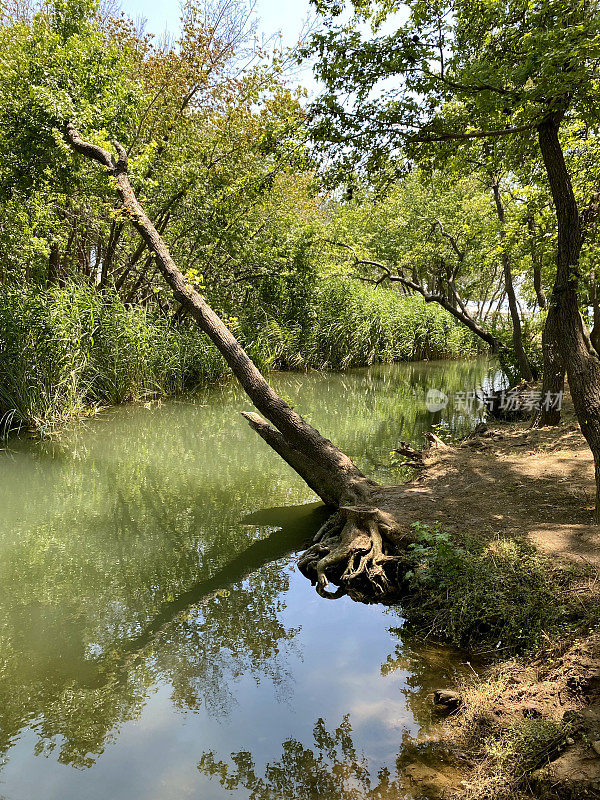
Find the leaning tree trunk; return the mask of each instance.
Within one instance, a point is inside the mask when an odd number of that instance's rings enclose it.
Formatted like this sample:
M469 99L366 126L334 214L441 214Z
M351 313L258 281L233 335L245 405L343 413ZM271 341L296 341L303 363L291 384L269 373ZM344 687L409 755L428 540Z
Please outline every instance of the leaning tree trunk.
M563 115L558 113L548 117L538 128L539 143L555 205L558 225L557 272L550 305L548 320L552 319L552 334L557 342L560 355L565 365L576 414L583 434L594 456L596 480L596 521L600 523L600 358L593 346L579 310L577 286L578 264L582 243L581 219L559 139L559 126Z
M137 200L128 178L128 159L125 149L115 141L117 159L101 147L85 141L70 122L66 128L65 137L73 150L103 165L111 175L127 216L155 257L158 266L176 299L214 343L255 406L272 424L270 425L256 413L242 412L251 427L272 447L335 512L315 538L315 544L305 553L301 568L325 596L331 596L326 590L329 577L334 576L342 591L356 597L364 596L365 583L368 593L384 593L390 588L385 569L398 558L388 554L390 537L398 526L386 512L372 503L380 486L363 474L350 459L292 409L271 387L236 339L200 294L187 285L182 274L174 262L165 243Z

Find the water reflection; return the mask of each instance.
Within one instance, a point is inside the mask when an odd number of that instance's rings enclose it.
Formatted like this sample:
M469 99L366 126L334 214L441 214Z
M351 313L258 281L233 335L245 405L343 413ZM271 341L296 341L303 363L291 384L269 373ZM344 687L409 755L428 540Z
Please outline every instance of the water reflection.
M9 593L8 563L3 564L0 654L0 745L4 751L20 728L31 721L40 738L38 751L51 752L59 741L59 761L77 766L91 766L112 730L139 714L149 689L160 681L169 682L175 706L197 710L203 702L212 713L226 714L232 700L231 683L242 674L260 675L280 684L288 674L284 666L286 649L298 631L280 620L286 603L282 598L289 586L288 574L281 570L281 560L301 547L325 518L322 507L307 506L246 516L236 540L218 538L201 552L198 541L189 543L181 524L160 517L154 521L170 539L170 547L144 576L138 562L119 543L118 528L112 551L90 568L93 552L63 548L60 574L42 576L39 567L52 564L56 541L51 531L42 528L40 539L14 554L24 568L14 573L13 593ZM149 593L145 602L136 595L135 586ZM47 596L47 581L52 577L55 596ZM196 580L184 583L183 577L193 574ZM83 536L94 532L88 524ZM117 505L122 518L123 502Z
M403 730L396 757L385 764L369 758L355 745L351 714L345 714L336 728L330 729L322 717L317 718L312 730L312 742L306 744L294 737L286 738L281 745L281 756L260 769L251 750L232 752L228 760L222 759L212 750L202 754L198 764L199 771L220 784L229 793L247 792L251 800L396 800L401 797L434 800L448 796L448 792L458 787L464 776L459 761L440 744L436 736L442 729L443 718L434 709L431 700L433 690L454 680L472 669L459 652L449 647L437 646L404 636L400 628L390 630L399 640L394 654L389 656L381 668L381 675L388 676L399 670L403 675L402 691L421 729L417 735L408 730Z
M401 677L400 689L420 728L415 736L414 730L404 730L401 735L401 744L395 757L383 765L375 759L370 760L355 744L352 726L352 714L345 714L336 728L330 729L322 716L317 719L312 730L312 742L306 744L291 736L281 743L281 755L276 761L268 762L261 773L251 750L234 751L226 761L211 750L203 753L198 764L199 771L220 784L229 793L236 793L243 789L252 800L396 800L400 797L428 800L438 800L459 786L464 776L459 760L442 747L437 738L443 727L444 716L432 705L432 692L441 686L450 685L460 677L464 677L474 669L463 653L449 646L437 645L405 634L398 626L388 631L396 640L395 650L381 666L381 675Z
M420 745L409 737L404 737L403 746L394 766L371 772L369 758L357 751L353 741L350 718L347 714L336 729L329 732L323 719L319 718L313 727L313 747L308 747L292 737L282 743L282 754L278 760L267 764L261 776L249 751L242 751L232 754L229 762L217 760L212 752L204 753L197 768L204 774L218 780L221 786L230 793L245 790L250 800L368 800L396 800L408 797L421 800L437 800L458 787L463 777L459 764L436 744Z
M355 737L371 743L369 763L392 761L403 733L417 734L426 715L415 699L425 682L416 661L400 665L411 649L399 644L396 668L380 674L390 652L389 626L399 624L382 609L322 601L294 569L293 555L321 524L322 513L309 489L238 418L248 401L230 383L187 400L149 408L137 406L117 409L46 444L16 439L0 459L0 757L7 755L2 788L8 800L36 797L42 784L48 799L76 799L110 798L181 797L202 787L203 797L222 797L225 790L196 769L200 747L208 752L219 741L225 754L256 740L257 713L269 720L260 737L261 758L274 760L282 741L296 739L307 747L318 709L337 726L350 708ZM423 405L427 387L450 392L483 384L490 370L482 361L462 364L402 365L331 375L275 375L275 386L366 470L384 480L398 479L388 454L400 439L416 439L435 422L458 432L471 421L451 407L432 416ZM157 796L147 790L146 776L153 774L163 788ZM366 674L373 676L367 698L356 688ZM131 769L133 751L143 772ZM59 764L92 769L78 773ZM377 703L387 703L384 722ZM179 741L176 754L168 743Z

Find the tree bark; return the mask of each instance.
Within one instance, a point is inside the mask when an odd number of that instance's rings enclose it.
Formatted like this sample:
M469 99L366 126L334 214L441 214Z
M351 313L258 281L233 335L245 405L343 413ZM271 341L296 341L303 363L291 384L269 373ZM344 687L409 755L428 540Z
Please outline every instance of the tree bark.
M500 226L500 236L502 248L501 260L503 268L505 287L508 300L513 332L513 347L521 378L528 382L533 380L532 370L524 350L520 315L513 283L510 258L506 248L506 224L505 211L500 192L498 179L493 179L492 187Z
M538 427L553 426L559 426L561 419L561 409L555 404L548 402L549 399L564 395L565 377L565 367L559 344L560 328L556 306L551 303L542 335L543 369L542 404L535 423Z
M551 334L555 336L560 354L565 365L576 414L583 434L593 454L596 474L596 521L600 523L600 358L593 347L579 310L578 295L578 264L582 243L581 219L559 139L559 127L564 114L557 112L548 116L538 128L538 140L555 206L558 226L557 269L556 278L552 293L548 318L551 322Z
M111 272L114 258L119 240L124 227L122 223L118 224L113 220L111 226L108 241L102 259L100 279L98 288L103 289L107 286Z
M541 264L536 241L536 235L535 220L533 214L530 214L527 219L529 235L531 247L531 254L533 269L533 277L534 289L540 310L546 309L547 305L547 299L542 286L541 269Z

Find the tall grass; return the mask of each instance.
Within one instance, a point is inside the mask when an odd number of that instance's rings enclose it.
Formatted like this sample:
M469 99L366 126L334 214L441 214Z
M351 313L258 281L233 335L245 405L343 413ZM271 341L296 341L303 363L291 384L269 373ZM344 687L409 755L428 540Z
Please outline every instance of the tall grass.
M115 295L101 295L89 288L72 285L62 289L5 291L0 298L0 431L24 425L41 430L82 413L93 404L112 404L134 399L174 393L202 381L214 380L225 372L218 354L206 338L189 330L174 330L165 318L151 315L140 307L125 307Z
M210 341L193 324L173 328L166 317L153 314L140 307L125 307L116 295L100 294L89 288L69 284L66 288L38 289L4 289L0 294L0 430L26 425L41 430L81 413L94 404L111 404L152 396L172 394L217 380L227 372L226 366ZM301 326L294 319L278 320L260 311L232 323L234 331L261 369L336 369L382 362L463 356L475 351L476 344L471 336L441 309L385 289L339 280L318 284Z
M425 303L420 297L408 297L386 288L339 279L334 282L324 283L318 288L315 323L299 348L308 367L337 369L386 362L454 358L475 353L478 345L471 333L439 306Z

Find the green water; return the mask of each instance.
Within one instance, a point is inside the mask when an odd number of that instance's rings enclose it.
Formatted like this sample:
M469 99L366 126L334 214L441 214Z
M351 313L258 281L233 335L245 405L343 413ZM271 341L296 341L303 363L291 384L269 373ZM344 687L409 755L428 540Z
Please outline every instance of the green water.
M295 568L295 555L318 528L324 513L307 487L248 427L238 414L250 405L234 384L228 384L189 398L158 405L118 407L45 443L15 439L0 454L0 799L9 800L177 800L365 798L378 787L378 798L435 796L411 775L420 758L440 770L442 763L426 740L432 721L429 693L465 667L459 654L403 637L400 610L321 599ZM431 415L425 408L425 391L431 387L450 393L476 388L491 377L485 362L395 365L335 374L273 375L274 386L367 472L386 482L397 482L400 474L390 466L389 451L402 439L418 444L421 433L435 425L456 436L473 423L470 415L453 406Z

